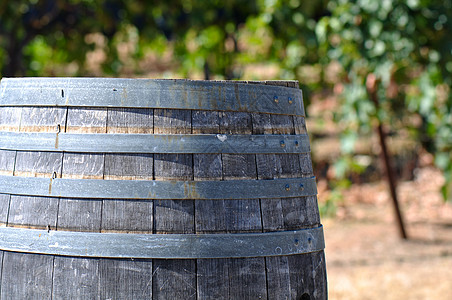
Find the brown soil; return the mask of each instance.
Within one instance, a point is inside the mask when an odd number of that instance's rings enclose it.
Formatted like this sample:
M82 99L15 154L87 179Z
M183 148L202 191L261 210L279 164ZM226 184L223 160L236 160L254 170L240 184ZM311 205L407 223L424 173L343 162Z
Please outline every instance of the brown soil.
M440 172L431 166L416 170L416 180L398 183L398 192L409 237L406 241L400 239L394 218L391 200L388 195L386 185L383 181L371 184L355 185L344 193L344 201L337 210L336 216L322 219L325 230L327 268L330 299L446 299L452 299L452 203L445 203L440 194L440 188L444 180ZM320 188L323 184L319 183L319 201L329 192Z

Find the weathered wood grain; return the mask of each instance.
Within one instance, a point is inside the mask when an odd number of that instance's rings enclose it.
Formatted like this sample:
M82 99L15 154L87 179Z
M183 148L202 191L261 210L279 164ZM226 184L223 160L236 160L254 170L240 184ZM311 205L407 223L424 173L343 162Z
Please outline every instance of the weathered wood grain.
M13 175L14 169L15 159L16 155L16 151L2 150L0 150L0 175L6 175L10 176Z
M197 200L195 203L195 215L196 233L211 233L226 232L227 225L226 225L224 200ZM222 180L223 176L222 167L222 158L221 154L194 154L194 180L198 181L209 180ZM219 117L218 112L202 111L192 111L192 122L193 134L219 134Z
M66 125L66 132L81 133L106 133L106 127L107 109L103 108L68 108L67 120Z
M153 260L153 299L195 299L197 294L196 291L196 260ZM161 234L170 233L194 233L194 201L190 200L160 200L154 202L154 214L155 226L154 231ZM154 154L154 169L155 180L193 180L193 155L189 154L176 155L168 154ZM154 109L154 133L183 133L187 134L191 133L191 111L185 110L174 110Z
M264 258L248 258L246 259L214 259L210 260L198 259L198 293L201 299L263 299L267 298ZM262 229L261 224L259 200L235 199L226 200L216 203L210 203L204 206L197 206L196 217L202 222L197 224L197 232L227 232L231 233L246 232L258 232ZM213 176L219 177L218 170L222 170L222 176L224 180L239 179L256 179L255 155L228 154L222 156L222 167L211 170ZM238 134L250 134L252 130L251 114L245 113L229 113L219 112L219 133ZM214 218L215 222L207 222L208 215ZM196 173L203 173L208 172L205 165L204 170Z
M53 299L63 299L69 295L74 298L81 299L90 299L99 294L98 277L99 259L76 258L56 256L54 261L53 294ZM102 202L94 199L70 199L60 198L57 225L57 230L95 231L99 233L101 226L101 216ZM89 178L102 179L104 167L104 154L97 154L65 153L63 158L62 175L63 178ZM107 113L106 109L87 109L69 108L67 116L67 123L66 132L78 132L82 133L87 132L93 133L106 132Z
M20 107L3 107L1 108L0 119L0 131L19 131L20 121L22 108Z
M20 196L12 195L10 201L10 205L8 222L8 226L43 229L49 229L53 230L56 228L58 205L58 199L55 198L45 197Z
M91 258L81 258L56 256L54 260L54 271L53 282L52 299L96 299L99 294L99 259Z
M153 180L153 154L119 154L115 153L113 154L107 153L109 154L105 154L105 163L104 178L108 180Z
M1 279L2 278L3 262L4 255L6 251L4 251L0 250L0 277ZM0 287L0 300L1 298L1 290L2 292L1 285ZM0 278L0 283L0 284L2 283L1 280Z
M58 230L67 230L100 231L101 209L102 205L101 201L92 199L60 199L58 218ZM62 175L63 178L78 178L99 179L103 179L104 161L104 154L65 153L63 158ZM106 132L107 113L105 109L84 109L72 108L68 110L68 117L66 132Z
M65 153L63 159L63 171L62 178L71 178L94 179L103 179L104 161L104 154L100 153L93 154L77 153Z
M153 134L153 109L142 109L120 108L109 108L108 110L107 133L146 133Z
M289 265L286 257L278 257L274 259L268 258L265 259L266 269L267 290L269 299L297 299L291 296L290 285ZM283 204L281 199L261 199L261 204L262 222L264 231L284 230L284 225ZM274 154L257 154L256 159L258 178L260 180L278 178L282 172L280 158ZM253 134L273 134L275 131L272 122L272 117L268 115L253 114Z
M99 267L100 291L100 299L152 299L152 260L108 259L101 259ZM153 233L153 201L136 201L114 200L103 200L102 215L102 226L101 231L106 232ZM153 154L105 154L105 163L104 176L106 180L112 179L119 180L153 180ZM107 115L107 133L153 133L153 109L109 109Z
M0 151L0 175L9 175L9 176L13 175L14 169L15 155L16 155L15 151ZM8 194L0 194L0 225L6 225L7 223L9 211L10 204L10 200L11 196Z
M100 232L101 224L101 208L102 204L100 200L80 199L62 199L60 201L58 215L58 221L57 226L58 230L81 231L96 232Z
M52 287L52 269L53 257L49 255L25 254L4 251L1 285L1 295L0 299L4 300L9 299L51 299Z
M134 201L114 200L110 199L107 201L103 201L102 218L102 225L101 232L107 232L142 233L153 233L153 206L152 201Z
M197 285L198 299L226 299L229 295L229 286L228 259L197 259ZM227 232L228 225L226 219L226 213L225 200L197 200L195 203L195 220L197 233L223 233ZM222 164L222 158L221 154L196 154L194 157L194 180L221 180L223 177ZM192 119L193 133L199 134L206 133L219 133L219 117L218 112L212 112L196 111L192 113Z
M17 277L18 281L25 284L18 284L10 289L7 281L5 287L2 286L2 296L7 295L13 299L35 298L45 299L51 296L53 257L18 253L5 253L4 260L4 266L8 266L12 269L5 268L3 274L9 274L2 277ZM58 199L44 197L18 196L12 195L10 201L7 226L55 229L58 204ZM49 177L49 182L54 173L59 177L61 173L62 153L16 151L14 170L14 176ZM65 110L58 108L49 108L44 115L38 113L31 107L20 109L21 121L17 128L21 131L47 131L51 129L56 132L58 124L63 123L66 116ZM43 128L39 128L39 124L46 124ZM40 277L30 279L30 275ZM28 280L35 284L27 284ZM44 121L43 117L50 119ZM10 120L15 122L18 120Z
M294 127L296 135L297 134L307 134L306 121L305 117L298 116L294 116L293 118L294 122Z
M66 120L66 115L67 109L60 107L23 107L21 113L20 132L56 132L62 128L64 129ZM60 128L58 130L58 124Z
M312 256L312 265L313 263L312 273L306 275L309 276L313 276L313 280L314 284L312 294L314 299L327 299L328 292L327 287L327 277L326 268L325 251L320 251L318 252L312 253L311 258Z
M14 174L15 176L36 177L45 177L50 179L53 175L54 171L59 178L61 176L62 162L62 153L54 152L45 152L17 151L16 161Z
M43 197L13 196L11 198L9 214L9 225L14 226L42 228L48 228L55 229L56 225L56 215L58 207L58 199ZM62 159L62 153L18 151L16 152L14 176L20 176L43 177L51 178L55 172L57 177L61 177ZM57 125L65 122L66 110L59 108L50 108L45 112L41 109L30 107L24 107L22 111L22 117L20 127L20 131L28 131L32 130L38 132L52 130L56 132ZM48 118L45 122L41 117ZM41 130L40 124L44 124Z
M100 299L152 299L152 264L150 260L111 259L101 259L99 263L99 275Z
M232 267L231 263L231 259L197 259L197 278L198 276L197 285L198 299L208 300L227 299L231 299L231 277L235 275L234 272L229 273L230 268Z
M6 225L8 220L8 213L9 209L10 201L11 196L8 194L0 194L0 226Z
M153 229L153 205L152 201L134 201L110 200L108 201L103 201L102 216L102 231L120 231L131 232L152 233ZM104 179L137 180L153 180L153 154L105 154ZM108 109L107 133L153 133L153 110L149 109L138 110L136 109Z
M225 216L227 227L226 232L258 232L262 230L260 207L259 200L253 199L236 199L225 202ZM251 179L257 179L255 154L224 154L222 157L223 168L222 166L224 180ZM220 133L225 134L251 134L252 130L252 126L251 115L247 113L224 112L220 114Z
M284 257L270 257L266 258L269 299L297 299L310 297L314 299L321 299L327 296L325 291L319 292L323 285L326 285L324 272L320 271L321 267L325 270L324 261L316 254L295 255ZM262 210L264 231L289 230L319 226L318 209L311 204L317 205L316 197L304 197L302 198L270 199L262 199ZM309 153L300 155L288 154L278 154L273 156L265 155L258 155L258 174L264 179L268 176L275 178L312 176L312 165ZM304 120L298 117L295 121L292 117L271 115L272 134L299 134L305 131ZM274 165L274 168L264 168L265 164ZM315 272L324 273L314 278ZM273 170L273 174L267 172Z

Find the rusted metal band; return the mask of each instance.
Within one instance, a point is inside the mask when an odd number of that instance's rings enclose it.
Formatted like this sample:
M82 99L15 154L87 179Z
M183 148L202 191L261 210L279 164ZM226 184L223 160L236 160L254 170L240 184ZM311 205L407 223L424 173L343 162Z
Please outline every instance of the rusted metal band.
M52 231L4 227L0 228L0 250L53 255L84 257L117 258L170 259L240 258L251 257L281 256L308 253L320 251L325 248L323 230L323 226L313 228L290 231L259 233L211 234L136 234L114 233L98 233L63 231Z
M158 199L202 200L207 199L217 200L226 199L253 199L299 197L317 195L315 177L266 180L236 180L214 181L177 181L117 180L79 179L51 178L11 176L0 175L0 193L18 195L75 198L102 199L139 199L143 200Z
M247 112L305 116L302 100L302 93L300 89L268 85L227 82L180 80L122 79L114 78L2 78L0 85L0 106L52 106L75 107L112 107L145 108L182 109Z
M16 132L0 132L0 150L39 151L76 152L89 153L176 153L180 154L195 153L207 154L212 153L262 154L269 153L305 153L310 152L309 136L305 134L299 135L252 135L198 134L189 135L181 134L83 134L61 133L38 133Z

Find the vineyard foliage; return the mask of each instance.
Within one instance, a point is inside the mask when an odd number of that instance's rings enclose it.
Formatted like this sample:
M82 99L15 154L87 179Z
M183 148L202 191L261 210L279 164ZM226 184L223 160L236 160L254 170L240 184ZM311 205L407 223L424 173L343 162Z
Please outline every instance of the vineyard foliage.
M353 159L354 143L361 135L371 133L377 121L387 125L390 131L407 130L423 149L434 155L436 164L445 174L444 197L450 199L452 192L452 97L450 91L452 84L452 0L359 0L355 1L341 0L304 1L298 0L200 1L190 0L123 1L117 0L30 0L2 1L0 6L0 77L17 76L88 76L177 77L201 79L256 79L259 72L269 79L298 79L305 93L333 90L341 92L339 109L335 113L335 118L342 131L342 149L346 158L340 161L343 170L342 175L356 164ZM376 79L378 104L371 100L366 89L369 76ZM330 73L331 66L336 66L337 71L333 79Z

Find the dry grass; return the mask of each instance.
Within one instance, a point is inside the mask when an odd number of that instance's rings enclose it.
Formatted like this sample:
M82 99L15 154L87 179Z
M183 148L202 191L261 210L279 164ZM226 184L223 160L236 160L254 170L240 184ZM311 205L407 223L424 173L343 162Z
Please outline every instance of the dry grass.
M326 250L330 299L452 299L452 203L444 203L439 192L443 179L441 173L432 167L425 167L418 170L415 180L400 183L398 191L410 238L407 242L399 239L393 216L392 206L384 182L354 186L344 194L346 200L339 209L336 217L323 220L325 227Z

